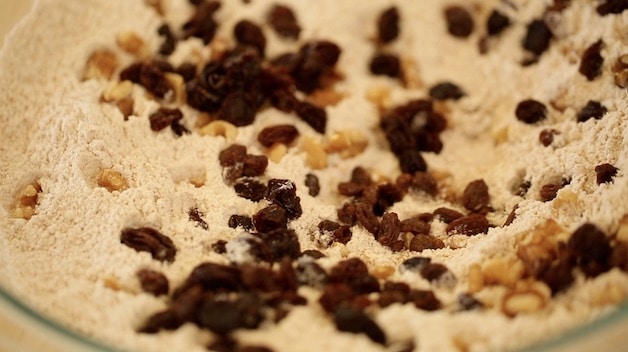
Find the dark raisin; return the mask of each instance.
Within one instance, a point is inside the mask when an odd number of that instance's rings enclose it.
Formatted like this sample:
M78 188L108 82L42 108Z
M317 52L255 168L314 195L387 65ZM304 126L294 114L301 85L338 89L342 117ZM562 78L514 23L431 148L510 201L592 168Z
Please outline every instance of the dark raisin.
M246 155L243 161L243 168L242 172L244 176L250 177L254 177L263 175L268 165L268 158L264 155Z
M519 196L524 197L527 193L529 189L530 189L532 185L530 181L526 180L525 180L519 184L514 191L515 194Z
M219 240L214 243L211 246L214 251L215 252L219 254L224 254L226 253L226 249L227 241L223 240Z
M286 210L282 207L273 203L272 205L262 209L256 213L253 217L253 222L255 229L259 232L268 232L277 229L286 228L288 219Z
M306 250L302 252L302 256L306 256L311 258L314 259L319 259L325 257L325 256L326 255L318 250L309 249L311 250Z
M413 174L417 172L422 172L427 171L427 165L425 161L420 152L413 150L407 150L398 155L400 167L402 172L407 173Z
M258 202L263 199L267 189L266 185L256 180L250 179L244 179L234 184L234 189L237 195L243 198L248 199L254 202Z
M442 82L437 84L430 88L429 93L430 97L436 100L457 100L466 95L463 90L453 83L449 82Z
M334 321L339 331L355 333L362 333L368 336L373 341L380 344L385 345L386 341L386 336L383 330L367 315L363 311L355 309L340 307L334 311Z
M234 28L234 36L238 43L240 44L252 46L258 50L260 55L264 57L266 44L266 39L260 27L254 23L248 20L240 20Z
M228 221L228 226L231 228L235 228L233 229L240 227L244 230L247 231L253 231L254 229L252 218L248 216L244 215L231 215Z
M409 250L413 251L420 252L427 249L438 249L446 247L443 241L435 237L425 234L417 234L411 239L409 246Z
M443 147L443 144L438 133L432 133L428 131L423 130L415 133L415 138L417 149L421 151L428 152L440 153Z
M527 27L527 32L523 42L523 47L528 51L538 56L540 55L548 49L553 35L550 29L543 20L537 19L530 22Z
M463 217L465 215L453 209L442 207L440 207L433 211L434 216L438 218L445 223L448 224L459 218Z
M357 209L356 205L352 202L348 202L343 204L341 208L337 210L337 216L339 221L350 226L356 225L357 219Z
M121 231L121 243L122 243L138 251L143 251L151 253L152 258L161 261L166 261L170 262L174 261L176 253L176 249L171 239L153 228L145 227L140 228L127 228Z
M307 123L310 126L317 132L323 134L325 133L327 122L327 114L324 108L319 107L307 102L299 102L297 105L295 110L300 119Z
M318 178L315 174L311 173L308 173L305 178L305 185L308 189L308 194L313 197L317 197L320 192L320 183Z
M355 215L357 222L361 225L368 231L373 234L377 234L379 230L380 226L380 222L377 216L373 212L372 206L363 202L356 203L355 211Z
M279 262L286 257L294 259L299 258L301 251L299 242L296 233L292 230L281 228L277 228L279 229L263 232L258 234L259 238L268 246L275 262Z
M554 135L559 134L560 133L556 130L552 129L544 129L540 132L539 136L539 140L543 146L547 147L548 146L552 144L554 139Z
M408 284L400 282L394 282L388 281L384 283L384 287L377 301L378 305L382 307L386 307L395 303L405 304L408 300L408 295L410 291L410 288Z
M383 215L385 211L395 203L401 201L403 197L403 194L399 188L393 184L389 183L378 185L377 190L377 198L373 208L374 213L379 216Z
M401 266L401 270L403 271L407 271L420 272L423 268L424 267L430 263L431 263L431 259L428 257L423 257L417 256L408 259L402 262Z
M264 346L243 346L237 349L238 352L273 352L274 350L268 347ZM247 0L249 1L251 0Z
M555 261L544 271L538 277L549 286L553 294L555 294L569 287L575 279L573 272L573 264L566 260L559 259Z
M475 212L479 211L488 206L490 199L488 191L488 187L482 178L471 182L467 185L463 193L462 198L462 202L465 208L471 211Z
M166 94L172 90L172 88L164 76L164 72L160 66L154 62L149 63L139 63L133 64L120 73L120 80L129 80L142 86L149 92L159 99L164 98Z
M402 232L409 232L413 234L429 234L430 230L430 224L425 221L419 216L414 217L402 220L400 224Z
M539 192L540 197L541 201L545 202L553 200L556 197L557 193L563 186L562 184L547 184L542 186Z
M525 123L529 124L533 124L542 120L546 118L546 109L545 105L535 100L531 99L527 99L520 102L517 106L515 112L517 119Z
M197 208L190 208L188 212L188 217L190 221L194 222L195 226L200 227L205 230L209 230L209 226L207 223L203 218L204 214L200 212L201 211Z
M218 27L218 24L213 17L215 13L221 6L220 2L216 1L200 1L196 7L193 15L183 26L184 38L195 37L202 39L205 45L206 44L210 43L214 37L215 34Z
M225 335L232 331L240 328L251 329L257 328L259 324L263 321L262 303L256 295L252 294L245 294L232 301L230 300L218 300L211 296L206 297L197 314L198 324L202 327L206 328L218 334Z
M296 83L297 89L306 93L310 93L316 89L321 87L321 79L332 71L341 54L341 50L336 44L329 41L315 41L307 43L300 48L298 55L298 61L296 66L292 71L292 75Z
M457 219L448 224L446 231L449 234L460 234L470 236L476 235L481 233L485 233L488 231L489 225L488 221L484 215L478 214L471 214Z
M182 294L186 289L200 284L204 289L212 291L224 291L233 292L241 290L242 286L241 273L240 269L232 266L228 266L209 262L205 262L198 265L194 268L186 280L185 283L174 292L173 296L176 297Z
M377 53L371 60L369 66L370 72L375 75L381 75L388 76L394 78L400 78L402 74L401 62L398 56L393 54L383 53Z
M436 281L440 279L443 275L449 272L449 269L445 265L438 263L428 263L421 269L420 273L423 278L429 281Z
M619 169L608 163L604 163L596 166L595 168L596 176L596 180L597 184L608 183L612 183L613 179L616 175Z
M389 247L394 250L402 250L404 246L403 241L400 240L399 237L401 230L401 226L400 221L396 213L387 213L383 215L378 232L376 238L381 244Z
M196 74L196 69L197 71L196 65L190 62L184 62L176 68L176 73L183 77L184 81L188 82L195 78Z
M186 96L188 105L198 110L208 112L215 112L220 108L220 104L222 100L221 96L213 92L211 92L196 79L192 79L186 83Z
M511 23L508 17L497 10L493 10L489 16L486 25L487 33L492 36L497 35L510 26Z
M176 47L176 42L177 44L176 38L173 33L169 25L167 24L162 24L158 29L158 34L165 39L161 44L158 50L159 54L167 56L173 53Z
M424 192L432 196L436 196L439 190L438 188L438 184L436 180L430 173L424 172L417 172L413 175L411 186L410 184L411 189Z
M432 291L426 290L411 290L408 296L408 300L414 304L418 309L429 311L433 311L437 310L441 308L441 303L437 298Z
M399 24L400 18L399 13L397 8L393 6L383 11L379 16L377 20L377 32L379 40L383 43L389 43L395 40L399 35L400 31Z
M220 165L224 167L230 167L243 162L247 154L247 149L245 146L237 144L233 144L228 147L219 153L219 157Z
M609 240L604 232L603 232L596 226L590 223L586 223L579 227L571 236L568 241L568 248L572 250L576 256L578 264L587 277L594 277L610 269L609 262L610 256L612 251Z
M580 111L577 116L577 122L584 122L592 118L596 119L600 119L606 114L607 110L600 102L589 100L585 106Z
M286 39L297 40L299 37L301 30L294 12L287 6L274 4L273 6L268 14L267 20L268 22L278 35Z
M605 0L603 3L597 6L596 10L598 14L603 16L611 14L621 14L624 10L628 9L628 1L624 0Z
M601 39L591 45L584 51L579 68L579 72L583 75L590 81L594 80L598 76L600 75L604 60L600 53L603 45L603 41Z
M515 205L512 210L507 217L503 225L503 227L509 226L516 218L517 214L516 212L518 208L518 205Z
M226 96L217 114L219 119L229 122L238 127L245 126L252 124L255 118L256 112L256 108L246 96L243 92L236 91Z
M463 38L470 36L473 31L474 27L474 23L473 18L470 12L464 8L460 6L449 6L444 10L444 14L447 25L448 32L452 35L456 37Z
M298 130L292 125L285 124L281 125L276 125L264 128L258 135L258 141L265 147L270 147L276 143L281 143L287 145L291 144L299 135Z
M286 210L289 219L294 219L300 217L302 214L302 208L300 204L300 198L296 194L296 185L291 180L277 179L271 179L268 183L267 191L264 197L269 201L282 207Z
M137 276L140 282L143 291L151 294L155 296L166 295L169 290L169 283L167 277L163 274L157 271L149 269L142 269L137 272Z

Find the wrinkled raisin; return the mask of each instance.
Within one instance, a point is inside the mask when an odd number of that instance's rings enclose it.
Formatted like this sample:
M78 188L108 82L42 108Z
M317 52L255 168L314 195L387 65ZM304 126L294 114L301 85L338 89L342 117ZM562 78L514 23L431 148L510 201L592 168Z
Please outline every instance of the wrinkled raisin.
M220 165L224 167L230 167L243 162L247 154L247 149L245 146L238 144L233 144L223 150L219 153L219 157Z
M407 219L402 220L400 224L402 232L409 232L413 234L429 234L430 230L430 224L425 221L419 216L415 216Z
M606 0L596 8L597 13L603 16L611 14L619 14L628 9L628 1L624 0Z
M291 73L296 82L297 89L306 93L310 93L316 89L321 88L321 80L326 74L330 73L340 57L341 51L339 46L329 41L315 41L307 43L300 48L296 64Z
M367 315L363 311L355 309L340 307L334 311L334 321L339 331L355 333L362 333L369 337L374 342L384 345L386 342L386 336L383 330Z
M432 291L426 290L411 290L408 296L408 300L414 304L418 309L429 311L433 311L437 310L441 308L441 303Z
M523 47L528 51L538 56L540 55L548 49L553 35L550 29L543 20L537 19L530 22L527 27L527 32L523 42Z
M235 228L233 229L240 227L244 230L249 231L253 231L254 227L253 225L252 218L248 216L244 215L239 215L233 214L235 215L231 215L228 221L228 226L231 228Z
M299 37L301 30L294 12L288 7L283 5L276 5L273 6L268 14L267 20L268 22L278 35L286 39L297 40Z
M291 144L299 135L298 131L293 125L284 124L271 126L265 128L259 133L258 137L258 141L265 147L270 147L276 143L281 143L287 145Z
M596 166L595 168L596 176L596 180L597 184L608 183L612 183L613 179L616 175L619 169L608 163L604 163Z
M320 183L318 178L315 174L311 173L308 173L305 178L305 185L308 189L308 194L313 197L317 197L320 192Z
M252 46L258 50L261 56L264 56L266 44L266 39L260 27L254 23L248 20L240 20L234 28L234 36L237 41L240 44Z
M190 208L188 212L188 217L190 221L194 222L195 226L200 227L205 230L209 230L209 226L207 223L203 218L204 215L200 211L198 208Z
M600 102L589 100L585 106L581 109L577 116L577 122L584 122L592 118L596 119L600 119L606 114L607 110Z
M271 179L268 183L268 187L265 196L267 200L284 208L289 219L294 219L300 217L302 214L302 208L300 202L300 198L296 194L296 186L293 181L282 179Z
M156 112L152 113L149 117L150 125L152 130L158 132L178 121L183 118L182 112L178 109L172 109L161 107Z
M443 241L435 237L425 234L417 234L411 239L409 246L409 250L413 251L420 252L427 249L438 249L446 247Z
M151 253L152 258L161 261L166 261L170 262L174 261L176 253L176 249L171 239L153 228L145 227L140 228L127 228L121 231L121 243L122 243L138 251L143 251Z
M422 172L427 171L427 165L425 161L420 152L413 150L409 150L402 152L399 156L399 161L400 167L402 172L407 173L413 174L417 172Z
M545 105L535 100L531 99L527 99L520 102L517 106L515 112L517 119L525 123L529 124L533 124L542 120L546 118L546 109Z
M319 107L307 102L299 102L297 105L295 110L298 117L305 122L310 126L317 132L323 134L325 133L327 122L327 113L324 108Z
M160 45L158 50L159 54L167 56L173 53L176 47L176 42L177 44L176 38L168 24L162 24L158 29L158 34L165 39Z
M470 36L473 31L474 27L474 23L473 18L470 12L464 8L460 6L450 6L445 9L444 14L447 25L448 32L455 37L464 38Z
M596 226L590 223L587 223L580 226L571 236L567 242L569 249L573 250L576 256L578 264L587 277L594 277L610 269L609 262L610 256L612 251L609 240L604 232L603 232Z
M286 228L288 219L286 210L282 207L273 203L272 205L262 209L256 213L253 217L253 222L255 229L259 232L268 232L273 230L282 228Z
M493 10L489 16L486 25L487 33L492 36L497 35L507 28L511 23L508 17L497 10Z
M155 271L151 269L142 269L137 272L137 276L140 282L143 291L151 294L155 296L158 296L167 294L169 290L169 284L168 280L165 275L159 272Z
M383 11L379 16L377 20L377 31L379 40L383 43L389 43L395 40L399 35L400 30L399 25L400 18L399 13L397 8L393 6Z
M240 328L251 329L257 328L263 319L262 303L257 295L251 294L245 294L234 300L218 300L211 296L206 297L197 313L198 317L198 324L202 327L206 328L218 334L225 335L232 331Z
M266 192L267 187L262 183L256 180L250 179L244 179L234 184L234 189L237 195L243 198L248 199L254 202L258 202L263 199Z
M470 236L476 235L481 233L485 233L488 231L489 225L488 221L484 215L478 214L473 214L464 216L457 219L448 224L446 231L449 234L460 234Z
M210 43L214 37L215 34L218 27L218 24L213 17L215 13L221 6L220 2L216 1L200 1L196 7L193 15L183 26L184 38L195 37L202 39L205 45L206 44Z
M226 96L222 103L217 115L219 119L229 122L238 127L245 126L252 124L255 118L256 110L251 101L246 96L244 92L236 91Z
M268 246L271 252L273 260L277 263L286 257L294 259L299 258L301 251L297 235L293 230L282 228L277 228L277 229L260 233L258 235L261 240Z
M560 184L547 184L542 186L539 192L540 197L541 201L545 202L553 200L556 196L558 191L564 186Z
M604 44L602 40L598 40L598 41L592 44L584 51L579 68L579 72L583 75L590 81L594 80L598 76L600 75L604 60L600 53L603 45Z
M438 184L436 180L430 173L424 172L417 172L413 175L411 186L410 184L411 189L424 192L432 196L436 196L439 190L438 188Z
M169 83L165 78L163 69L156 62L152 62L148 63L136 63L131 65L120 73L120 80L129 80L142 86L149 92L159 99L164 98L166 94L172 90L172 88Z
M448 208L444 207L440 207L433 211L434 216L439 218L442 221L447 224L448 224L455 220L464 216L465 215L453 209Z
M442 82L437 84L430 88L429 93L430 97L436 100L457 100L466 95L463 90L453 83L449 82Z
M490 198L488 191L488 187L482 178L471 182L467 185L463 193L462 198L462 202L465 208L471 211L475 212L480 210L488 206Z
M371 60L369 66L370 72L375 75L381 75L388 76L393 78L397 78L401 77L402 70L401 69L401 62L398 56L393 54L383 53L377 53Z
M552 144L554 139L554 135L558 134L559 132L553 129L544 129L540 132L539 136L539 140L543 146L547 147L548 146Z
M268 158L263 155L246 155L243 161L243 166L242 175L249 177L254 177L263 175L268 165Z

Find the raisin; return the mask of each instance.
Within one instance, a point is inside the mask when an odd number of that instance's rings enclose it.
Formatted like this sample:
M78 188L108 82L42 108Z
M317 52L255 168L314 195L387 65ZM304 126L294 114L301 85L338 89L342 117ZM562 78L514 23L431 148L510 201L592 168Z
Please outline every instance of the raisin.
M182 112L178 109L172 109L161 107L155 112L150 115L149 118L151 129L156 132L160 131L178 121L183 118Z
M520 102L517 106L515 112L517 119L525 123L529 124L533 124L542 120L546 118L546 109L545 105L535 100L529 99Z
M266 39L260 27L254 23L248 20L241 20L235 25L234 30L234 36L238 43L240 44L252 46L258 50L260 55L264 56L266 44Z
M355 333L362 333L369 337L373 341L380 344L385 345L386 341L386 336L383 330L367 315L363 311L355 309L340 307L334 311L334 321L339 331Z
M340 57L341 51L338 45L329 41L315 41L307 43L300 48L296 67L292 70L291 75L295 80L297 89L306 93L310 93L316 89L321 87L321 78L330 73Z
M203 218L203 215L198 208L190 208L188 212L188 216L189 220L195 223L195 226L200 227L205 230L209 230L209 226L207 223Z
M151 294L155 296L166 295L169 290L169 284L168 280L165 275L159 272L149 269L142 269L137 272L137 276L140 282L143 291Z
M380 222L376 215L373 212L372 206L363 202L356 203L355 212L356 221L361 225L368 231L373 234L377 234L379 230L380 226Z
M409 250L413 251L420 252L427 249L437 249L444 248L445 246L443 241L435 237L425 234L416 234L410 242L409 246Z
M198 110L208 112L213 112L217 111L220 107L222 97L215 93L211 92L205 87L196 79L192 79L185 84L186 91L187 103L192 107Z
M563 187L563 185L557 184L547 184L542 186L539 192L540 197L541 201L545 202L553 200L556 196L558 191Z
M156 97L161 99L165 97L166 94L172 90L172 88L164 76L164 72L160 66L154 62L149 63L139 63L133 64L120 73L120 80L129 80L142 86L149 92Z
M166 261L170 262L174 261L176 253L176 249L171 239L153 228L145 227L140 228L127 228L121 231L121 243L122 243L138 251L143 251L151 253L152 258L161 261Z
M377 20L377 32L379 40L383 43L389 43L395 40L399 35L400 31L399 24L400 18L399 13L397 8L393 6L383 11L379 16Z
M452 209L444 207L441 207L436 209L433 213L435 217L437 217L442 221L447 224L448 224L464 216L464 214Z
M577 116L577 122L584 122L592 118L599 120L606 114L607 110L600 102L589 100L585 106L580 111Z
M474 27L474 23L473 18L469 11L464 8L460 6L449 6L444 10L444 14L447 25L448 32L454 37L465 38L471 35L473 31Z
M527 193L529 189L530 189L532 185L530 181L526 180L524 180L518 185L514 191L515 194L519 196L524 197Z
M267 20L268 22L278 35L284 38L292 40L298 40L301 30L294 12L289 7L275 4L268 13Z
M282 124L284 125L276 125L264 128L258 135L258 141L265 147L270 147L276 143L281 143L287 145L291 144L299 135L298 130L292 125Z
M292 230L281 228L264 232L258 234L259 238L268 246L275 262L279 262L286 257L294 259L299 258L301 251L299 242L296 233Z
M610 259L609 258L609 263L612 267L616 267L625 272L628 272L628 244L620 241L616 241L615 245L613 247Z
M311 173L307 173L305 179L305 185L308 189L308 194L313 197L315 197L319 195L320 191L320 183L318 178L315 174Z
M176 73L180 75L184 80L186 82L188 82L195 78L196 74L196 69L197 71L196 65L190 62L183 62L183 63L179 65L176 69Z
M600 52L604 43L601 39L591 45L584 51L579 68L579 72L586 77L590 82L600 75L604 60Z
M219 240L214 243L211 246L214 251L215 252L219 254L224 254L227 252L226 249L227 241L223 240Z
M417 172L422 172L427 171L427 165L425 161L420 152L413 150L406 150L398 156L400 167L402 172L407 173L413 174Z
M523 47L528 51L538 56L540 55L548 49L553 35L550 29L544 21L539 19L537 19L530 22L527 27L527 32L523 42Z
M624 10L628 9L628 1L624 0L605 0L603 3L597 6L596 10L598 14L603 16L611 14L621 14Z
M393 54L383 53L377 53L371 60L369 66L370 72L375 75L381 75L388 76L394 78L400 78L402 74L401 62L398 56Z
M263 155L246 155L243 161L243 166L242 175L249 177L254 177L263 175L268 165L268 158Z
M253 217L253 223L257 231L262 233L272 231L277 229L286 228L288 219L286 210L282 207L273 203L272 205L262 209L256 213Z
M619 169L608 163L604 163L596 166L595 168L596 176L596 180L597 184L608 183L612 183L613 179L616 175Z
M430 88L429 93L430 97L436 100L457 100L466 95L463 90L453 83L449 82L442 82L437 84Z
M378 185L377 190L377 198L373 208L374 213L379 216L383 215L385 211L395 203L401 201L403 197L403 194L399 188L393 184L389 183Z
M609 270L609 261L612 251L609 240L604 232L603 232L596 226L590 223L585 223L575 230L569 239L567 244L569 248L575 253L578 264L587 277L594 277Z
M165 39L160 45L158 50L159 54L167 56L172 54L176 48L177 40L168 24L162 24L158 29L158 34Z
M471 214L457 219L448 224L446 231L449 234L460 234L470 236L476 235L481 233L485 233L488 231L489 225L488 221L484 215L478 214Z
M475 212L479 211L488 206L490 198L488 191L488 187L482 178L471 182L467 185L463 193L462 198L462 202L465 208L471 211Z
M184 38L195 37L202 39L206 45L212 41L219 25L213 17L215 13L221 6L220 2L216 1L200 1L196 7L193 15L183 26Z
M228 147L219 153L219 157L220 165L224 167L231 167L243 162L247 154L247 149L245 146L238 144L233 144Z
M424 172L416 172L412 178L411 189L424 192L429 195L433 196L437 195L439 190L438 188L438 184L436 180L430 173Z
M226 335L232 331L240 328L251 329L257 328L263 320L262 304L259 298L254 294L245 294L234 300L218 300L211 296L206 297L197 314L198 324L202 327L206 328L220 335Z
M252 218L248 216L244 215L231 215L228 221L228 226L231 228L235 228L233 229L240 227L244 230L247 231L253 231L254 229Z
M440 279L444 275L450 271L445 265L437 263L428 263L421 269L420 273L423 278L429 281L436 281Z
M503 227L509 226L516 218L517 214L516 212L518 208L518 204L514 206L512 210L509 214L504 222Z
M384 287L378 298L377 304L381 307L386 307L395 303L405 304L408 300L408 295L410 291L410 288L408 284L401 282L394 282L388 281L384 283Z
M383 215L381 223L376 238L381 244L389 247L392 249L402 250L404 246L403 241L399 241L399 237L401 230L401 226L400 221L396 213L387 213ZM396 243L400 242L401 244Z
M539 136L539 140L542 145L546 147L552 144L554 139L554 135L559 133L559 132L553 129L544 129L540 132Z
M411 290L408 296L408 301L413 303L418 309L429 311L433 311L437 310L441 308L441 303L437 298L432 291L426 290Z
M553 294L555 294L567 288L572 284L575 279L573 272L573 265L567 261L559 259L560 260L555 261L544 271L538 277L549 286Z
M300 217L302 214L302 209L300 203L300 198L296 194L296 186L291 180L277 179L271 179L268 183L268 187L265 196L267 200L284 208L289 219L294 219Z
M409 232L413 234L429 234L430 230L430 224L425 221L418 216L402 220L400 224L402 232Z
M493 10L489 16L486 25L487 33L491 36L497 35L499 34L508 27L509 27L511 23L508 17L497 10Z
M256 108L248 98L244 92L236 91L227 95L223 101L221 106L216 116L221 120L229 122L238 127L245 126L252 124L255 118L256 112Z
M263 199L267 189L266 185L256 180L250 179L246 179L238 182L234 185L235 192L238 196L243 198L248 199L254 202L258 202Z
M324 108L319 107L307 102L299 102L296 106L295 110L298 117L305 122L310 126L317 132L323 134L325 133L327 122L327 113Z

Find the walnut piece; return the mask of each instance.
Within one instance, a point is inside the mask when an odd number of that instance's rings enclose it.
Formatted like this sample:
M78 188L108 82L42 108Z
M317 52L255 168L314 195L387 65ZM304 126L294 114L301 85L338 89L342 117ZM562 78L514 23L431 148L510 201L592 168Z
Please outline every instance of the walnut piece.
M543 294L532 289L511 291L504 296L501 307L503 313L511 317L513 317L519 314L527 314L539 311L546 305L546 299Z
M343 159L351 158L360 154L365 150L368 145L368 141L364 135L358 131L352 130L344 130L335 133L331 136L325 147L325 151L329 153L339 153Z
M238 134L238 130L236 126L226 121L220 120L216 120L209 123L200 129L199 132L202 135L215 136L221 136L225 138L229 142L233 142L236 138Z
M97 182L99 186L105 188L111 192L118 191L122 191L128 189L128 185L124 177L118 172L112 169L102 169L99 175Z
M119 65L119 59L113 51L106 49L101 49L93 52L88 59L83 74L83 80L94 79L103 79L110 80L113 76Z
M36 212L36 208L38 204L38 195L42 190L42 189L38 182L33 182L33 183L26 185L20 192L17 199L17 203L14 212L15 217L20 218L26 219L30 219Z
M300 148L306 153L306 164L313 169L322 169L327 167L327 154L319 141L312 137L308 136L301 138L301 144Z
M126 32L121 32L116 35L116 42L119 47L126 52L138 58L144 58L149 56L150 54L149 50L144 40L137 34L129 31L124 31Z

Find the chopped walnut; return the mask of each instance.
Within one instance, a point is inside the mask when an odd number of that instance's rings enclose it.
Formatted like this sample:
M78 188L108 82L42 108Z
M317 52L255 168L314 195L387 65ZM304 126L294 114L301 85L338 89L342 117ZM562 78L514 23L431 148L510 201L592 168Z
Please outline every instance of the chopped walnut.
M103 92L101 97L103 101L111 103L115 103L118 108L126 119L133 114L134 104L134 100L132 96L133 86L133 82L126 80L125 81L115 82L109 85Z
M481 268L479 264L475 263L469 267L468 272L468 289L469 293L476 293L482 290L484 286L484 280Z
M116 191L122 191L127 189L128 185L125 178L118 172L112 169L102 169L99 175L97 182L99 186L105 188L111 192Z
M236 126L226 121L220 120L215 120L206 125L199 130L199 134L203 135L214 136L221 136L225 138L229 142L233 142L236 138L238 134L238 130Z
M325 147L325 151L329 153L340 153L340 156L345 159L359 155L365 150L368 145L368 141L364 135L358 131L350 130L344 130L335 133L331 136Z
M420 89L424 87L424 84L421 78L418 64L411 58L406 57L402 59L402 63L403 81L406 88L411 89Z
M391 103L390 98L390 89L386 87L372 87L367 90L366 94L366 98L377 107L380 111L384 111L390 108Z
M138 58L145 58L149 56L149 50L144 40L140 36L133 32L125 31L126 32L121 32L116 35L116 42L119 47L126 52Z
M511 317L521 314L533 313L543 309L546 303L546 298L540 293L532 289L527 290L518 290L507 292L502 301L502 306L501 306L503 313Z
M289 147L282 143L274 143L269 149L268 147L267 155L270 160L275 163L279 163L287 153Z
M184 104L186 100L186 96L185 83L184 78L180 75L175 73L167 72L163 75L172 88L174 93L173 99L176 103L180 104Z
M378 279L383 280L387 279L394 274L395 270L396 269L392 266L386 265L378 265L380 266L376 266L372 269L371 274Z
M336 105L340 102L345 98L344 94L336 91L331 88L327 88L329 89L317 90L311 93L309 97L309 101L313 104L320 107L332 106Z
M501 258L494 258L484 264L482 268L483 280L485 284L495 284L509 287L513 287L521 278L524 272L524 267L521 261L513 259Z
M83 80L94 79L105 79L110 80L113 76L119 65L119 59L113 51L106 49L101 49L93 52L88 59L83 74Z
M313 169L322 169L327 167L327 154L325 150L319 141L312 137L308 136L304 136L301 140L300 145L300 149L306 153L306 164Z
M16 218L30 219L36 212L36 208L38 204L38 194L42 191L41 187L38 182L34 182L24 187L20 192L17 199L17 203L15 209L14 214Z

